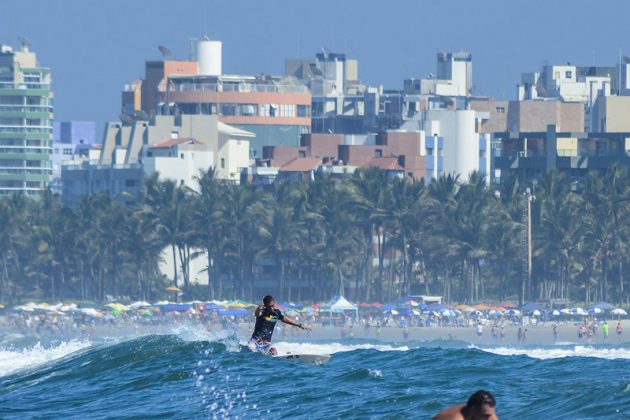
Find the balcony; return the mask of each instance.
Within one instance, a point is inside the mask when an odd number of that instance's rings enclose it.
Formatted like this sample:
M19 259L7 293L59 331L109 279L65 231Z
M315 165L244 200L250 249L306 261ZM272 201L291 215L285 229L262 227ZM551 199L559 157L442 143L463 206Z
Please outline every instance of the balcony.
M26 83L4 82L0 82L0 89L32 89L49 90L51 85L48 83Z
M168 92L226 92L249 93L309 93L308 87L301 85L283 85L265 84L245 83L231 84L195 83L179 83L169 86Z

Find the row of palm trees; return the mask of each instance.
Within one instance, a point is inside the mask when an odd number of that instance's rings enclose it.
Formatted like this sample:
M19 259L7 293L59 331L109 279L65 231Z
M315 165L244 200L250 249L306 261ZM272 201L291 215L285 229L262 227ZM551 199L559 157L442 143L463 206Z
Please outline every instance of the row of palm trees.
M196 190L154 176L146 180L143 195L125 204L104 195L86 196L76 208L63 207L59 198L47 191L36 201L17 195L0 200L0 302L16 302L28 298L105 300L108 296L150 300L166 297L166 287L175 283L183 288L184 298L235 298L256 299L261 290L269 290L284 300L324 300L339 292L357 300L390 301L409 293L441 294L450 302L515 299L525 301L558 298L589 302L599 300L627 302L630 222L630 180L627 168L615 166L603 174L592 172L584 179L572 180L557 172L549 172L532 183L504 177L499 185L488 186L481 174L473 173L465 183L455 175L445 175L428 184L395 178L376 168L358 171L346 182L319 175L313 182L276 184L265 188L220 183L212 169L200 174ZM532 227L532 272L527 273L527 198L522 192L528 187L535 193L530 220ZM208 279L208 286L193 285L192 261L202 255L209 261L203 273ZM162 275L159 264L168 258L174 271Z

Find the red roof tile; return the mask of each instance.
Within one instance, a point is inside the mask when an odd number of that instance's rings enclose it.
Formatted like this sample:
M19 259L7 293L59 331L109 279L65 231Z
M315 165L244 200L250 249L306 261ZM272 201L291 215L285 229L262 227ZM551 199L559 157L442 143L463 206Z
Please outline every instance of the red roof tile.
M400 166L398 162L398 158L394 157L383 157L379 158L372 158L366 163L362 165L363 168L376 167L383 170L390 171L404 171L404 168Z
M322 163L321 159L317 158L295 158L288 162L279 169L280 172L306 172L314 170Z

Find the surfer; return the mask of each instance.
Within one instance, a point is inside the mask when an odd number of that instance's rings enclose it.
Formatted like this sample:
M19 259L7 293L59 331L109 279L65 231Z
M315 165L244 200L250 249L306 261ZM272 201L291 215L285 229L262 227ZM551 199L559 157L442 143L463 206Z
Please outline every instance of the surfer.
M259 305L256 309L255 313L256 321L253 333L248 345L251 350L273 355L277 355L277 350L272 345L271 341L276 322L281 321L285 323L299 328L304 330L311 331L310 327L302 325L283 315L279 309L275 308L276 301L272 296L268 295L263 298L263 305Z
M499 420L495 410L496 402L494 397L490 392L483 390L479 390L470 396L466 404L461 404L447 408L434 417L434 420L473 420L471 419Z

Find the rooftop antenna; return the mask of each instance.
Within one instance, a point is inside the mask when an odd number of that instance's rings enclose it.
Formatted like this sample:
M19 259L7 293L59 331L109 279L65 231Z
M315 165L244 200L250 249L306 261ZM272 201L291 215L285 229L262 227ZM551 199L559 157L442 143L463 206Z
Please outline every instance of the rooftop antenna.
M173 53L170 49L165 46L159 44L158 49L161 52L163 59L166 59L166 57L169 57L173 55Z
M31 42L27 37L20 35L19 34L18 39L19 41L23 52L28 52L31 45Z

